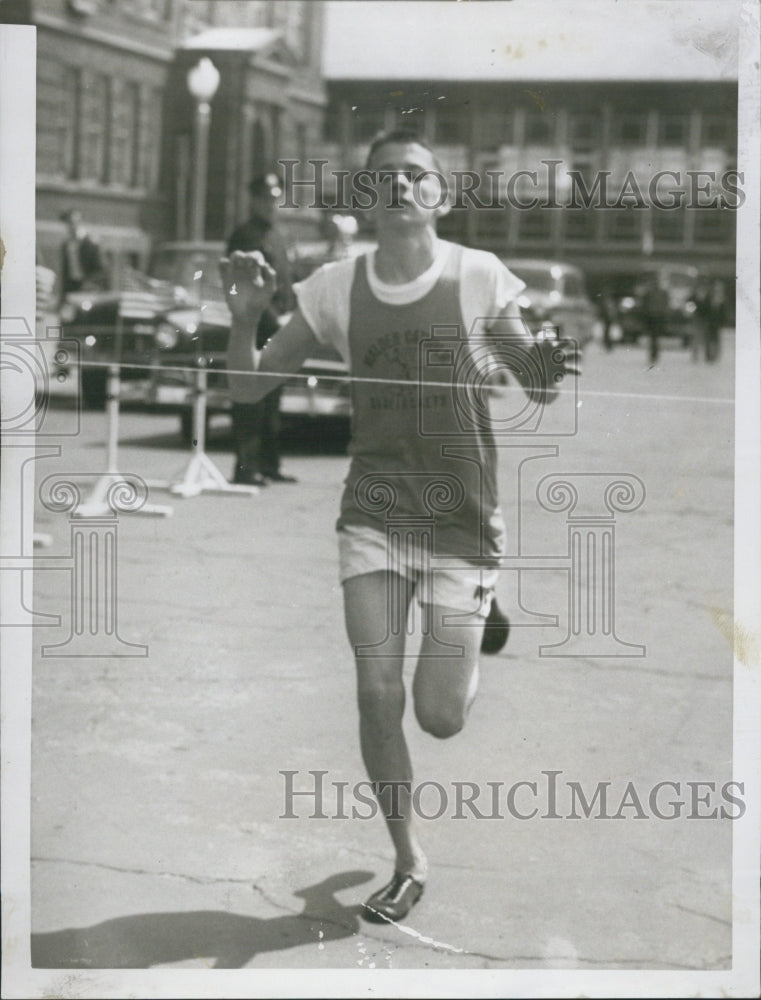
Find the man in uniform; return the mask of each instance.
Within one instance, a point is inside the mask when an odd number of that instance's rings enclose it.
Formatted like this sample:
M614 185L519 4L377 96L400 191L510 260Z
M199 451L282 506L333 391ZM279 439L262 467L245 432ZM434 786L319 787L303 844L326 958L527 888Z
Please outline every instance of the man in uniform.
M259 251L277 276L277 290L268 308L263 312L258 326L256 347L260 349L279 328L279 320L293 309L294 302L286 243L275 222L277 206L282 190L278 176L272 172L254 178L249 185L251 211L249 219L236 228L228 240L227 253ZM280 468L280 389L277 388L256 404L232 402L232 424L236 456L233 483L262 486L270 482L295 483L295 477L283 473Z

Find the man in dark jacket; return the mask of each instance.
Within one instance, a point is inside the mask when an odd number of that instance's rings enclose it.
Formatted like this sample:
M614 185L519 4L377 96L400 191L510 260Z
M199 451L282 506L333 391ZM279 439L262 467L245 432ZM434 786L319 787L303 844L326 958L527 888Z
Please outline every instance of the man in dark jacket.
M660 340L667 332L669 304L668 292L662 287L657 273L652 273L645 278L642 300L642 315L649 338L649 361L652 366L658 362L660 354Z
M255 177L250 183L251 213L249 219L235 229L228 241L226 253L260 251L277 275L277 290L272 301L272 307L264 311L257 329L257 347L261 348L279 328L278 317L291 312L294 305L290 265L285 242L275 223L275 213L282 190L278 176L272 173ZM280 390L275 390L257 404L232 403L233 433L236 453L233 483L262 486L270 482L296 482L295 477L281 473L279 440L280 428Z
M99 245L87 231L84 225L81 212L75 208L62 213L61 219L67 224L68 233L62 249L61 292L63 298L69 293L83 290L104 289L108 288L108 275Z

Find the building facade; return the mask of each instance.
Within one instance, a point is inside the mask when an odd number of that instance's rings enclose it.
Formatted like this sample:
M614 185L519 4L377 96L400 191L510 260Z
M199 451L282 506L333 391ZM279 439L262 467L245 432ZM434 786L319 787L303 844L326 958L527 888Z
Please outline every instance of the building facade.
M191 174L195 164L192 136L195 105L186 85L187 71L205 54L220 69L220 88L211 103L211 138L207 187L206 237L221 240L247 212L246 185L252 174L284 156L302 156L321 134L325 97L321 79L322 4L296 0L31 0L9 0L0 7L3 22L37 26L37 223L39 248L45 261L55 267L64 232L61 213L69 208L80 208L89 229L99 238L116 279L125 263L144 265L152 242L187 237Z
M378 129L404 123L415 125L437 149L445 171L476 171L475 198L462 193L475 182L463 178L456 206L440 223L441 234L502 254L553 257L580 264L592 278L630 269L644 257L706 264L723 276L734 276L735 210L743 196L736 171L737 127L737 82L552 81L455 83L449 80L328 80L325 157L353 169L361 167L368 142ZM450 193L459 193L450 176Z

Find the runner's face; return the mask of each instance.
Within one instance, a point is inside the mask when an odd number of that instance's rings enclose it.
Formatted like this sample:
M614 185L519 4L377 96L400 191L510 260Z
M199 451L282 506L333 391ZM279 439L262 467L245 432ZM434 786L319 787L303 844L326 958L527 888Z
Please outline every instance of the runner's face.
M417 143L389 142L375 150L368 164L368 169L379 174L375 187L378 197L374 215L376 222L380 229L406 230L434 225L437 217L441 212L443 181L432 152Z

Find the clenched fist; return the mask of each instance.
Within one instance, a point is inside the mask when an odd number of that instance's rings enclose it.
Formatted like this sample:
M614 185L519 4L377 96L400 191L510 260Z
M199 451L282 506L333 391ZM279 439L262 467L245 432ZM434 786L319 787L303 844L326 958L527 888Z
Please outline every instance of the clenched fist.
M258 315L268 306L277 288L276 273L259 251L249 252L234 251L231 256L220 260L220 271L227 302L234 320L249 320Z

